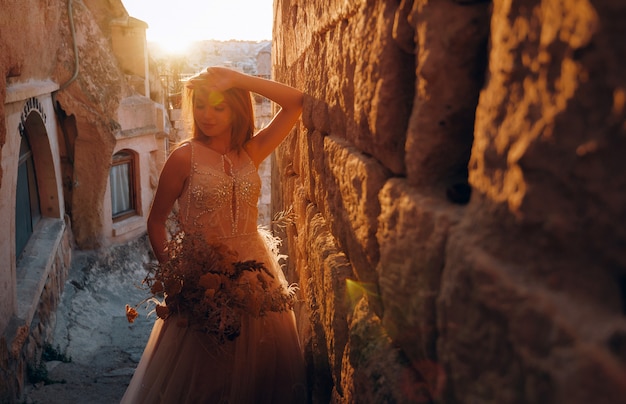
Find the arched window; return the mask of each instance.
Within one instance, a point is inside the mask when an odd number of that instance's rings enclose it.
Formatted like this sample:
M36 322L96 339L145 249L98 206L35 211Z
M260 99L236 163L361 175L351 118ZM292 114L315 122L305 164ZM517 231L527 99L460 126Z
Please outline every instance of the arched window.
M112 217L114 221L120 220L136 214L137 207L134 154L128 151L122 151L117 153L113 157L110 172L110 185L111 195Z
M18 174L16 192L15 236L16 250L16 257L20 256L33 232L34 227L41 217L41 213L33 155L27 138L24 134L21 136L20 153L18 167Z

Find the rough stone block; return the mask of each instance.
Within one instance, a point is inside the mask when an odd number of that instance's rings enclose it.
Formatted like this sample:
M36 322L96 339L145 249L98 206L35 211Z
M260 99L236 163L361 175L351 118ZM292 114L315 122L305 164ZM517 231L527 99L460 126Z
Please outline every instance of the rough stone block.
M309 275L307 284L302 287L309 305L312 328L312 338L318 348L313 348L313 354L319 357L322 353L327 359L334 385L339 387L341 374L342 359L347 341L348 327L347 320L350 307L346 289L348 279L354 278L352 268L346 256L339 249L324 219L318 210L312 205L308 205L303 217L307 223L301 227L307 237L299 238L298 242L303 243L302 248L308 252L303 270ZM317 361L325 362L324 358Z
M458 234L451 238L437 311L439 335L438 353L448 381L447 400L506 402L511 403L548 402L586 403L591 402L619 403L626 395L626 368L619 352L611 351L611 341L624 335L626 323L621 315L610 316L600 307L565 293L556 294L525 276L524 267L515 261L502 261L488 254L480 245L480 240L467 234Z
M313 150L312 158L315 174L320 177L315 186L324 186L317 191L317 201L334 235L338 240L342 249L352 262L359 280L365 282L376 282L376 274L374 270L379 257L378 244L376 237L379 211L378 194L390 174L374 159L363 154L359 150L332 136L325 136L323 140L323 150Z
M334 402L343 403L430 403L432 396L438 394L431 387L408 362L401 351L394 344L391 338L387 335L379 317L375 313L369 305L368 297L364 295L356 301L350 327L350 339L343 362L342 387L342 394L336 393Z
M473 138L475 113L480 91L483 84L487 61L487 44L489 31L490 3L484 2L469 6L450 1L414 2L410 20L414 26L417 41L415 97L407 135L406 150L407 176L411 184L422 186L440 185L444 187L467 181L467 169Z
M436 300L439 293L441 273L446 259L446 244L450 229L461 217L462 211L459 207L428 196L422 195L404 179L390 179L381 191L379 197L381 209L377 237L381 255L377 268L379 287L384 313L382 320L387 333L404 351L413 363L436 359Z

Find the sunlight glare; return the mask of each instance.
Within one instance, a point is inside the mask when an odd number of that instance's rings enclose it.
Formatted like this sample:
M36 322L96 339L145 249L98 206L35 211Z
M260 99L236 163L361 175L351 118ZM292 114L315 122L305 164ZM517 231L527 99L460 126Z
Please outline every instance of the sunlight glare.
M164 38L157 42L160 49L167 54L173 56L180 56L185 54L191 48L191 43L188 41L181 40L177 38Z
M130 16L141 20L149 24L146 33L148 42L156 42L169 51L180 52L193 41L204 40L212 40L225 41L231 40L254 41L270 40L272 35L273 0L231 0L227 1L205 0L180 0L173 2L166 0L121 0Z

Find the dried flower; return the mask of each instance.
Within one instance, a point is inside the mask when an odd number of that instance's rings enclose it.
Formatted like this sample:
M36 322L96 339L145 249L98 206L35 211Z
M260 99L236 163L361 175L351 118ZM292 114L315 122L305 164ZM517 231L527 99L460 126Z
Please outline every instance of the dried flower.
M126 312L126 316L129 323L133 323L137 317L138 315L138 313L136 309L126 304L125 308Z
M159 281L155 281L152 285L150 290L153 295L158 295L164 292L164 288L163 283Z
M262 316L269 312L278 312L292 309L295 299L295 286L287 288L278 282L264 264L256 261L238 261L235 253L222 243L208 242L199 234L189 234L179 231L171 239L166 248L168 259L165 263L151 265L149 274L144 281L153 296L149 300L159 297L164 299L155 306L155 312L159 318L165 319L172 315L178 315L177 324L184 327L190 326L213 337L219 343L236 338L240 333L242 316L249 315L256 317Z
M169 316L170 312L167 306L168 305L163 305L159 304L155 306L155 311L158 317L162 319L166 319Z

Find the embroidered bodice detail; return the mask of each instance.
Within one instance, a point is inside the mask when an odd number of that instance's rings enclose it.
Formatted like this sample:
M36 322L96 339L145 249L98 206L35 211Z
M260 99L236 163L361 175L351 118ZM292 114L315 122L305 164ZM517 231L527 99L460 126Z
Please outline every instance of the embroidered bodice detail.
M192 226L193 231L203 231L207 236L228 237L257 232L257 219L258 211L257 204L261 189L261 182L256 167L246 152L242 150L240 154L234 153L222 155L203 146L195 145L191 141L191 170L187 186L179 200L183 227Z

